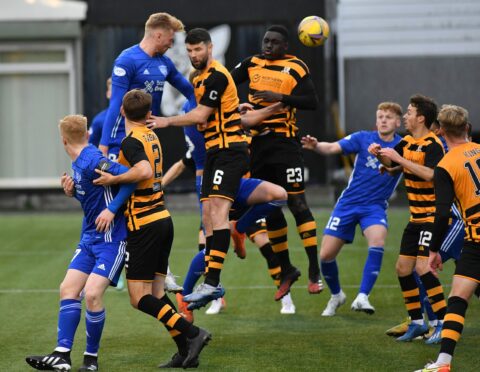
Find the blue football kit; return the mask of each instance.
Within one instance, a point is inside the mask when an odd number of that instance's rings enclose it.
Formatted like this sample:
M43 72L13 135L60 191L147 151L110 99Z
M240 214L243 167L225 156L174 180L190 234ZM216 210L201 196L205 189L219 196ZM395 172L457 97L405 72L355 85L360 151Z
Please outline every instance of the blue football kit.
M101 169L115 175L125 173L129 169L122 165L105 158L95 146L89 145L83 149L78 157L72 164L73 178L75 189L74 196L80 203L85 214L82 223L81 239L68 269L79 270L88 274L93 273L107 277L115 286L123 267L127 233L125 220L122 213L115 213L135 188L135 184L127 184L119 186L99 186L92 183L99 176L94 169ZM97 232L95 222L98 216L106 207L116 214L107 232ZM114 210L110 209L115 205Z
M189 126L184 126L183 128L185 137L185 141L187 146L187 151L185 157L188 159L192 159L195 165L195 171L203 170L204 168L206 153L204 135L200 133L195 125L191 125ZM182 107L182 112L187 113L196 107L196 103L192 103L191 101L187 100ZM202 180L202 176L196 176L196 190L199 201L200 200L201 184ZM201 209L201 203L200 206Z
M338 142L344 154L356 154L353 170L347 186L340 196L324 230L324 234L337 237L350 244L354 239L356 224L360 225L362 231L373 225L382 225L388 227L386 210L388 206L388 201L399 182L401 175L390 176L379 172L380 163L377 158L368 152L369 144L378 143L382 148L387 147L393 148L402 139L396 133L392 141L386 142L381 139L377 131L360 131L352 134L342 139Z
M97 147L100 143L100 141L102 134L102 130L104 121L105 121L108 110L109 109L104 109L96 115L95 116L92 120L89 130L89 138L88 142L93 145Z
M152 57L143 51L138 44L122 51L115 61L112 73L112 92L109 107L102 134L100 144L109 147L109 157L115 161L118 156L122 139L125 137L125 128L124 119L120 113L120 109L124 95L129 91L133 89L140 89L152 95L152 114L157 116L160 115L160 108L165 82L168 82L178 90L193 104L195 103L195 96L191 85L176 68L170 58L164 55L156 55Z

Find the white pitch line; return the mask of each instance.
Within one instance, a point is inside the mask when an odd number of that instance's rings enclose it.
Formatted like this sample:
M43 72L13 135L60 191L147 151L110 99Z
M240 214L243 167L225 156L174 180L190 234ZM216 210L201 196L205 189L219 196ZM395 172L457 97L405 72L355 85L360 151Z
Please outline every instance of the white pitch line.
M0 294L20 294L53 293L58 293L59 289L21 289L8 288L4 289L0 289ZM277 288L274 286L261 285L257 286L236 286L226 287L226 291L233 290L272 290ZM387 289L398 288L399 290L399 285L390 285L387 284L383 285L375 285L374 289ZM342 285L342 288L358 288L360 285ZM295 286L292 288L306 289L308 286ZM125 291L116 291L112 288L111 292L121 293ZM450 287L450 285L443 285L443 287Z

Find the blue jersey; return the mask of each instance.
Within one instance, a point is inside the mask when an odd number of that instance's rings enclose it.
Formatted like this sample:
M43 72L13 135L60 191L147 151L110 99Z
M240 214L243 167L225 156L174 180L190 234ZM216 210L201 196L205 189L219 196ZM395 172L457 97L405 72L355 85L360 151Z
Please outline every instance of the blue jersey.
M206 153L204 135L200 133L195 125L188 126L184 126L183 128L185 136L185 140L187 145L187 149L186 158L192 158L195 164L196 170L203 170L205 161ZM192 104L190 101L186 101L182 108L182 112L186 113L190 111L196 107L196 103Z
M91 144L97 147L100 143L100 141L102 134L103 123L104 123L108 110L109 109L104 109L104 110L97 114L93 119L90 126L89 131L89 144Z
M124 173L128 168L106 159L96 147L89 145L83 149L79 156L72 164L73 177L75 188L75 198L80 201L84 214L81 239L84 242L116 242L126 239L127 232L125 219L121 212L117 212L108 232L102 233L96 231L95 221L98 216L107 206L113 199L118 191L118 186L105 187L94 185L92 181L100 176L95 171L96 167L106 170L110 173L115 175Z
M105 121L100 144L108 146L112 153L118 154L121 142L125 135L125 129L124 120L120 113L120 109L123 97L127 92L133 89L140 89L152 95L152 111L153 115L160 115L160 107L163 93L164 85L166 81L171 84L193 103L195 102L195 98L192 85L178 72L171 59L164 55L156 55L152 57L143 51L138 44L123 51L115 61L112 75L112 93L107 116Z
M356 156L353 170L346 188L342 193L337 203L353 204L358 205L370 205L374 203L383 205L386 209L388 205L388 201L395 189L399 181L401 174L393 176L386 174L382 175L379 171L380 163L377 158L368 152L369 145L373 143L377 143L384 147L388 147L393 148L402 138L396 134L391 142L386 142L381 139L377 131L360 131L352 134L340 140L339 143L344 154L351 154L355 152Z

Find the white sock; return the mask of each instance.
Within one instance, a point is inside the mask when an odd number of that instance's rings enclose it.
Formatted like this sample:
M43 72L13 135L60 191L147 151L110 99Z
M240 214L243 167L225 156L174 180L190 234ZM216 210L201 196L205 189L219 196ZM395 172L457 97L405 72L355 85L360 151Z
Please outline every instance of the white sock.
M55 351L63 353L70 352L70 349L63 347L57 347L53 350Z
M436 363L436 364L440 365L447 364L451 364L452 356L452 355L445 353L439 353Z

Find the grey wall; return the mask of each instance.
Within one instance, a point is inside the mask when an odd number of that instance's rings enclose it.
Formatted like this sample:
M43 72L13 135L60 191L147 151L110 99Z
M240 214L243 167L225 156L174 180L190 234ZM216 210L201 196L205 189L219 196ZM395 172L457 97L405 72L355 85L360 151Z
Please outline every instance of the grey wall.
M379 102L389 100L399 102L405 111L410 95L417 93L425 94L435 99L439 105L447 103L461 105L469 111L475 132L479 130L480 120L480 94L478 90L480 83L480 57L437 57L406 57L384 58L357 58L345 60L345 70L346 126L347 132L373 128L375 121L375 110Z

